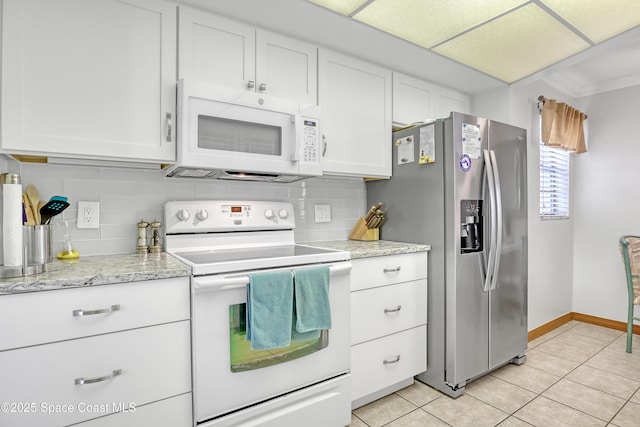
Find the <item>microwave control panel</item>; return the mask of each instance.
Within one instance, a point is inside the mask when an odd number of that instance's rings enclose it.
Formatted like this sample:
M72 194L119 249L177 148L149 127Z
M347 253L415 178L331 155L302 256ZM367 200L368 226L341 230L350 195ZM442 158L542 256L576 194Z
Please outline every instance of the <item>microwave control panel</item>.
M319 119L302 118L302 141L300 157L301 162L314 164L319 162L319 141L320 137L319 124Z

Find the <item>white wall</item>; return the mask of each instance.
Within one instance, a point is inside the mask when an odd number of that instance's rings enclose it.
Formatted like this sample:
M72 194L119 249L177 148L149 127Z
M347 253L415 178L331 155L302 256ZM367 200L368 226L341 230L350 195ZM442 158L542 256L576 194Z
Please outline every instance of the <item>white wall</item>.
M637 130L640 119L640 85L578 99L578 106L588 114L588 152L574 157L574 189L574 311L595 316L622 321L626 321L626 310L627 298L624 272L617 241L622 234L640 234L640 135Z
M528 291L528 329L531 330L572 311L573 283L573 232L574 214L569 220L540 220L539 215L539 134L537 100L539 95L572 103L573 99L543 83L539 82L531 84L513 87L472 97L472 107L474 114L507 123L527 129L528 179L528 232L529 236Z
M232 182L165 178L161 172L123 169L33 164L9 161L10 168L21 174L23 189L28 184L36 185L41 197L47 199L54 195L68 196L71 206L61 214L64 219L76 219L78 201L100 201L100 229L86 229L76 230L71 237L75 247L81 255L136 253L137 225L141 218L149 221L155 218L163 222L163 204L169 200L211 199L272 200L291 201L294 205L296 220L295 236L297 241L325 240L345 240L359 217L364 214L366 205L366 189L363 181L314 179L288 184ZM314 220L314 204L331 204L332 222L316 224ZM61 249L61 233L54 227L54 253ZM59 217L54 219L53 224L58 221Z

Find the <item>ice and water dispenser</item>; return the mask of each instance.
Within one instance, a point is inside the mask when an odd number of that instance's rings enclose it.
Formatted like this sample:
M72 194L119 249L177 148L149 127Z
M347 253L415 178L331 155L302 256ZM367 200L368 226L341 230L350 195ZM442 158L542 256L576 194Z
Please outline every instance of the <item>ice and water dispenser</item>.
M481 252L483 249L483 223L482 200L461 200L460 205L460 227L461 253Z

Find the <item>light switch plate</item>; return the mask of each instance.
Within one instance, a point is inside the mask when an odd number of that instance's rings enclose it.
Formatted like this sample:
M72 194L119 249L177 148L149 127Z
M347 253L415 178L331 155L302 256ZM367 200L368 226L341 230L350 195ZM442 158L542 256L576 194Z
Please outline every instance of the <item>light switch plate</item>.
M326 223L331 222L331 206L327 204L328 205L315 205L315 223Z
M94 202L78 201L77 228L82 229L98 229L100 223L99 219L100 209L100 202Z

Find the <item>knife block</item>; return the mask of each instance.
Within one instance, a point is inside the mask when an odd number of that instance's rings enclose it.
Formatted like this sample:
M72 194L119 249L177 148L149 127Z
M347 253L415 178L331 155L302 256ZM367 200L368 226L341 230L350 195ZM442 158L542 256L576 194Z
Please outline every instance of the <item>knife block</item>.
M370 241L379 240L379 228L373 228L371 229L367 228L366 223L363 216L361 217L356 224L350 233L348 237L349 239L354 240Z

